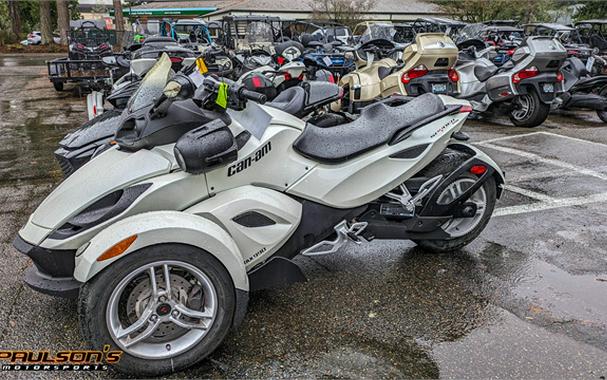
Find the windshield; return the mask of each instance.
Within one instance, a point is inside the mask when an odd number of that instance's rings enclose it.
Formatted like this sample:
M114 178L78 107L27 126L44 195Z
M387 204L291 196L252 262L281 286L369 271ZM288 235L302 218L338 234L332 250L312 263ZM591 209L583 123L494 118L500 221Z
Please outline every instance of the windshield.
M393 41L396 31L393 26L394 25L388 24L371 24L365 31L360 38L360 42L363 43L373 40L378 39L385 39L391 41Z
M163 53L156 63L145 76L136 92L133 95L129 101L129 105L128 106L129 112L134 112L154 103L155 99L159 98L168 80L171 69L171 62L167 54Z
M267 23L263 22L252 22L247 25L247 29L246 31L247 37L247 41L252 44L259 43L272 43L274 40L274 36L272 26Z

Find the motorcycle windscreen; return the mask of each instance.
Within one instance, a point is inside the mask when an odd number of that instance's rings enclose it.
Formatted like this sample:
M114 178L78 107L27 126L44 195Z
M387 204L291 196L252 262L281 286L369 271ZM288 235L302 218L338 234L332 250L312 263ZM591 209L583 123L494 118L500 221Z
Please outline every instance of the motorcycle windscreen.
M165 86L168 81L171 69L171 62L167 54L163 53L154 66L151 68L142 81L140 86L130 99L127 107L131 113L153 104L155 100L160 97Z

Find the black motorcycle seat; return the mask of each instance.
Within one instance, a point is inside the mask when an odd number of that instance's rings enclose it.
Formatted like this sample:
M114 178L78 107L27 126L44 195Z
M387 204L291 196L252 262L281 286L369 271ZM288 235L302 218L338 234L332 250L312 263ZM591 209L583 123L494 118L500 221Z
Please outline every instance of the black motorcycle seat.
M291 114L295 115L302 111L305 106L305 102L306 94L305 90L299 86L295 86L287 89L281 92L273 101L265 103L265 105L272 107Z
M327 128L321 128L308 123L302 133L293 144L294 149L305 156L318 161L331 164L345 161L390 141L395 134L415 125L423 120L441 113L446 108L438 95L426 93L401 106L391 107L384 103L376 103L365 108L361 113L360 117L352 122Z

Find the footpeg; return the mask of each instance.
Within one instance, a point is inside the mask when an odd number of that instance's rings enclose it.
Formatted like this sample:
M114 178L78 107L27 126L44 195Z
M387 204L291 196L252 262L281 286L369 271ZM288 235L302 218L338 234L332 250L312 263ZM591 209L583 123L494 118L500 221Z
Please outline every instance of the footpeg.
M305 256L316 256L330 254L337 252L341 247L349 241L352 241L357 244L361 244L368 241L364 237L360 236L368 225L368 222L357 222L350 225L344 220L337 224L334 228L337 236L335 240L330 241L324 240L308 248L301 251L301 254Z

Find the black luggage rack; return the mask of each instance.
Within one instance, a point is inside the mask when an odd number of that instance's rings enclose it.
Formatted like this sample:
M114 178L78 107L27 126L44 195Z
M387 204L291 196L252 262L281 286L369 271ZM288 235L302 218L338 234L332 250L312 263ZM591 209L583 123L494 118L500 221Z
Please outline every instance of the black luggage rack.
M113 78L112 69L101 60L74 60L67 58L59 58L51 61L47 61L48 77L58 91L62 91L64 83L76 83L81 87L89 88L98 91L103 91L110 88Z

